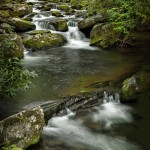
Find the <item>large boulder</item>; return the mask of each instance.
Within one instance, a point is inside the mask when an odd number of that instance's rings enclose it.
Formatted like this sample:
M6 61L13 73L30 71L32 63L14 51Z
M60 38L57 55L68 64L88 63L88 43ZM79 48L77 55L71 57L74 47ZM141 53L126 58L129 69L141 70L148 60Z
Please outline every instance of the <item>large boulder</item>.
M123 83L122 90L122 101L125 102L129 102L135 100L139 99L138 98L139 93L143 93L142 92L150 89L150 73L148 72L141 72L137 73L131 77L126 79Z
M51 33L50 33L49 29L48 31L42 30L38 30L40 31L34 31L25 36L23 42L24 40L24 44L27 48L31 48L33 50L38 50L43 49L47 47L56 47L64 45L67 41L63 36L59 34Z
M10 26L11 24L13 26L15 31L18 32L22 32L32 30L36 28L35 24L34 24L29 21L23 20L25 19L16 18L12 18L10 22Z
M7 10L8 13L9 11L10 16L15 17L22 17L26 15L27 15L32 12L32 6L31 5L21 4L12 4L8 3L10 4L5 4L0 6L0 9L3 10Z
M42 107L35 107L35 108L23 111L4 120L0 122L0 142L2 145L6 145L9 141L11 146L13 144L14 144L19 148L25 149L31 145L34 144L38 142L41 136L42 131L45 123L44 118L43 109L40 108Z
M11 58L15 57L19 58L23 58L24 54L23 55L24 48L21 37L19 35L15 34L0 34L0 54L2 54L7 58Z
M118 43L119 43L119 35L115 34L113 31L111 26L108 26L101 23L102 24L98 24L94 26L90 34L90 45L92 46L96 46L104 48L108 48L113 46Z
M78 24L79 30L83 32L86 36L87 37L91 36L90 35L90 32L94 26L95 25L99 23L101 23L105 22L107 18L101 15L97 15L95 16L89 17L80 21L79 22Z

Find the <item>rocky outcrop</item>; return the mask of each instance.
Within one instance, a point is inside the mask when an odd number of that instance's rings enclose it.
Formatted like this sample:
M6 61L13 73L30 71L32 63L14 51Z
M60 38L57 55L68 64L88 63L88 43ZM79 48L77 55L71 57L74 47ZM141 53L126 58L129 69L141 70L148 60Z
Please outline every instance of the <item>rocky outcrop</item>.
M14 144L18 146L17 147L25 149L26 148L29 146L38 142L42 132L44 124L45 124L44 120L44 116L43 111L41 108L42 107L35 107L35 108L23 111L4 120L0 122L0 141L1 145L4 145L8 143L6 142L10 142L10 144Z
M99 23L101 23L105 22L107 18L101 15L97 15L95 16L89 17L80 21L79 20L78 26L80 31L82 31L88 38L90 36L90 32L94 26L95 25Z
M4 53L2 54L7 58L17 57L18 58L23 58L24 54L23 55L24 48L21 37L16 34L0 34L0 53Z
M62 35L58 34L50 33L50 31L46 31L48 32L42 30L38 32L37 31L29 33L31 34L29 35L27 35L25 36L23 42L24 40L24 43L25 47L30 48L33 50L38 50L43 49L47 47L56 47L64 45L67 41Z

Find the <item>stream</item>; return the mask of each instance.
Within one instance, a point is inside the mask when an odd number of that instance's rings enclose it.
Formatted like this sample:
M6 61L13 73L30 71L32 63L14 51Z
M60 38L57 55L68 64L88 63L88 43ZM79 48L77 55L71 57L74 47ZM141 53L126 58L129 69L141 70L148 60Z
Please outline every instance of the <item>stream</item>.
M71 95L84 92L94 91L97 87L90 86L91 85L107 81L113 81L118 79L125 74L132 74L135 70L143 68L149 69L149 56L146 54L147 60L140 56L120 54L114 50L104 50L100 48L89 46L89 40L78 29L77 22L83 18L72 15L64 15L64 12L60 12L65 16L59 18L67 20L68 27L68 31L64 32L59 32L55 30L53 26L49 26L44 20L53 18L49 12L41 12L37 6L40 6L40 1L30 0L26 0L35 3L33 6L33 11L39 13L32 18L37 30L43 30L48 29L53 33L59 33L66 37L68 42L64 46L56 48L51 48L41 51L32 52L27 49L24 53L25 57L23 61L24 65L31 71L35 71L38 75L33 81L33 85L25 91L18 93L11 101L8 99L1 101L0 109L1 109L0 119L2 119L18 112L26 108L51 100L53 101L67 95ZM63 113L50 119L48 123L44 128L41 141L38 145L28 148L30 150L149 150L150 146L149 142L150 136L150 115L150 94L141 95L140 100L136 103L128 105L122 104L120 102L119 96L116 92L116 96L109 95L107 92L104 92L103 103L102 105L85 110L80 110L76 112L73 112L66 107L66 114ZM57 6L52 9L53 10L57 10ZM114 86L113 88L114 92L116 90Z

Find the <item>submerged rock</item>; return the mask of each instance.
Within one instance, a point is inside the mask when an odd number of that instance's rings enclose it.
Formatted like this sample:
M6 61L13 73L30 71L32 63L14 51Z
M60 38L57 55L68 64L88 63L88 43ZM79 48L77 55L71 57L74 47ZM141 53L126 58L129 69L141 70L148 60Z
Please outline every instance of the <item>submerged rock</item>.
M15 144L17 147L22 148L24 149L33 144L37 143L39 140L45 123L44 118L43 109L42 111L41 107L37 107L32 109L23 111L4 120L0 122L0 144L1 142L4 146L9 140L10 144Z
M56 47L64 45L67 41L62 35L53 33L50 33L50 31L41 30L39 31L34 31L30 33L29 34L31 35L27 35L25 36L23 42L24 40L24 44L27 48L31 48L33 50L38 50L48 47Z
M2 54L7 58L17 57L18 58L23 58L24 54L23 55L24 48L21 37L19 35L15 34L0 34L0 53L4 53Z

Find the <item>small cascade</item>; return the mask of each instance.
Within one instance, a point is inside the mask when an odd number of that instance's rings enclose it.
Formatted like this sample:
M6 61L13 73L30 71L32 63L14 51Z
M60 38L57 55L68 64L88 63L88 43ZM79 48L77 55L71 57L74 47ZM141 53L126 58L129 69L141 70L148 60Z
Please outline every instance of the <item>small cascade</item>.
M97 108L97 112L93 114L93 120L96 122L100 122L104 124L105 128L107 128L111 129L111 127L115 124L126 123L130 123L134 120L133 119L131 112L132 111L131 107L124 105L120 103L120 98L118 93L116 93L113 95L108 95L108 93L104 91L103 104Z
M52 25L47 21L35 21L36 29L39 30L43 29L47 29L55 31L55 29L53 25Z
M66 35L68 40L72 39L79 40L84 40L82 39L86 38L84 34L80 31L79 30L77 24L77 22L71 20L68 22L68 26L69 30Z

